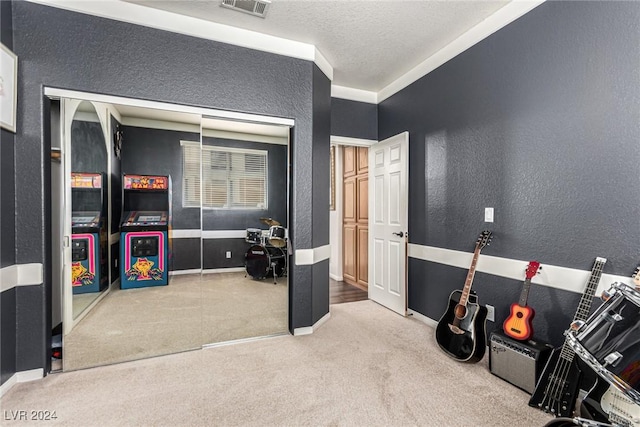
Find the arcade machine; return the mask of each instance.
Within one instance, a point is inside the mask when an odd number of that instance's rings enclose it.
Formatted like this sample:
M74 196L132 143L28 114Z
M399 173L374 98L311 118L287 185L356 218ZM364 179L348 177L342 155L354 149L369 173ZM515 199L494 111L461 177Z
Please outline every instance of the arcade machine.
M73 294L100 292L108 286L107 254L108 246L106 216L107 207L103 189L104 176L100 173L71 173L72 214L72 270L72 288Z
M120 227L121 234L120 247L120 273L122 289L167 285L169 281L168 274L169 269L170 243L169 235L171 219L171 182L169 176L126 175L122 178L123 198L123 220Z

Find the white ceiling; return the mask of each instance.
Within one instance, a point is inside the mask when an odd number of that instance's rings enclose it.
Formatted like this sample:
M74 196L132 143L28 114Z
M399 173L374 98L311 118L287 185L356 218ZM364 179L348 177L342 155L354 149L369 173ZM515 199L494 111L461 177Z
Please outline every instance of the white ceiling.
M375 92L380 91L509 3L508 0L491 1L487 0L458 1L408 0L273 0L264 19L220 7L220 0L122 0L132 3L213 22L314 45L333 67L333 85Z

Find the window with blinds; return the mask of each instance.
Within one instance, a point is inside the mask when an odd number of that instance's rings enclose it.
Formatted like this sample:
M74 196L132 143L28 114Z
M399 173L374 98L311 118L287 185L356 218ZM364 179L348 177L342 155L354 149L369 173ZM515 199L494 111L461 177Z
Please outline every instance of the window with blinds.
M241 149L203 145L201 156L199 144L183 143L183 207L195 207L200 206L200 184L202 180L202 206L206 208L229 209L266 209L268 193L267 172L267 151L259 150ZM200 175L200 164L203 168Z

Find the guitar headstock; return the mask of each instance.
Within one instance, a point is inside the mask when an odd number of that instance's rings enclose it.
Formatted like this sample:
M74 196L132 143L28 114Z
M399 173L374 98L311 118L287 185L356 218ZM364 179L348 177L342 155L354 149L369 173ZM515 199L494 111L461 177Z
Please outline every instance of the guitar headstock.
M530 261L528 265L525 273L525 277L526 279L530 279L534 277L538 272L538 271L541 267L540 268L540 263L536 261Z
M632 277L633 281L634 284L637 289L640 290L640 266L638 266L635 271L635 272Z
M485 230L479 236L476 245L478 249L483 249L484 247L489 245L492 237L492 235L491 231Z

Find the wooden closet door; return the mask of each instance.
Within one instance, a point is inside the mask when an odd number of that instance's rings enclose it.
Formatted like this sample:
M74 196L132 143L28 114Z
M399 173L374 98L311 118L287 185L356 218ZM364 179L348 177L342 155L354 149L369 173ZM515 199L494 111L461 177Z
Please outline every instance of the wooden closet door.
M344 252L343 269L344 281L366 289L368 285L368 147L343 147L344 170L343 179L344 184L343 195L344 214L343 219L343 248Z
M358 247L357 234L357 183L355 175L344 179L344 197L343 204L344 208L343 229L343 254L344 258L343 263L343 276L345 281L352 283L357 282L357 251Z
M357 284L364 288L368 290L368 227L362 227L358 226L357 233L358 242L357 265Z
M343 228L343 234L344 248L343 255L344 259L343 272L343 280L348 283L354 284L357 283L358 277L357 254L357 248L358 244L357 239L357 227L353 225L349 225L345 224Z
M364 288L368 288L368 177L366 171L357 175L357 201L358 205L357 214L357 243L358 247L357 256L357 271L358 269L357 283Z

